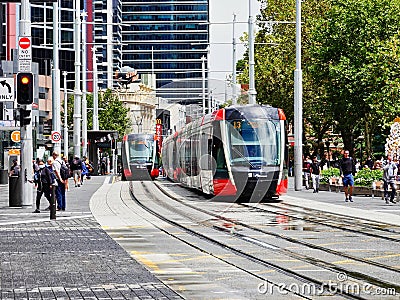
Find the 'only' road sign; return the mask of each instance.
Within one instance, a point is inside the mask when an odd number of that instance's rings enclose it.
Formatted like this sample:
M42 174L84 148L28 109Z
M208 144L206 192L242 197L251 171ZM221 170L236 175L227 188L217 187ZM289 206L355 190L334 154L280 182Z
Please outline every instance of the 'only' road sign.
M0 78L0 100L1 102L8 101L14 101L14 88L15 84L14 82L14 78Z

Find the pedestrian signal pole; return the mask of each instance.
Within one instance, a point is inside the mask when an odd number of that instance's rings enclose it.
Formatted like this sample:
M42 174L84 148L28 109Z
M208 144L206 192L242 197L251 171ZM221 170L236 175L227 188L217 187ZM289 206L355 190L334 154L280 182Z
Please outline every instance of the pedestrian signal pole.
M19 55L17 81L17 102L20 108L21 147L20 166L20 174L19 179L22 190L20 194L22 198L22 206L31 206L33 203L33 185L27 181L33 178L33 166L32 162L33 156L32 123L31 113L34 94L34 84L33 75L31 71L31 65L32 61L31 54L31 39L30 6L28 0L21 0L21 16L19 30L19 41L18 45L19 49Z

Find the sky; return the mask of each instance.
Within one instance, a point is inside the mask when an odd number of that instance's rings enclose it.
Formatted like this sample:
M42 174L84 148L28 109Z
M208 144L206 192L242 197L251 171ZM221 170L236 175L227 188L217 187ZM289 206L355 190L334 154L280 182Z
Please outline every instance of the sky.
M240 43L239 39L248 29L249 7L249 0L210 0L210 41L209 72L209 78L212 79L225 80L227 74L232 74L232 55L233 27L232 25L234 12L236 15L236 20L235 31L236 43ZM251 2L254 19L257 14L259 14L260 6L259 2L256 0L250 0ZM245 50L244 45L237 44L236 56L236 60L241 59ZM216 24L214 23L229 22L229 24ZM215 44L217 43L228 43L226 44Z

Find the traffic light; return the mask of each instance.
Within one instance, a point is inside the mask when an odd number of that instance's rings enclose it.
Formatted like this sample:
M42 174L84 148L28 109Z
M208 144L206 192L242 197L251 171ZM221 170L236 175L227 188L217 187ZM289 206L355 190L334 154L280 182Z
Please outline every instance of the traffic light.
M17 103L23 105L32 104L33 102L33 74L31 73L18 73L17 76Z
M31 110L20 108L20 126L25 126L30 124L31 122Z

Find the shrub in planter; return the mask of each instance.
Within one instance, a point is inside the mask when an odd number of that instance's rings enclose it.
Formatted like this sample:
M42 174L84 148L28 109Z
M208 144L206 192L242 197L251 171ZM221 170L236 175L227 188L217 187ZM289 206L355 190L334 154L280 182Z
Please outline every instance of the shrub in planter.
M320 183L323 184L327 184L329 183L329 179L333 177L339 177L340 175L340 171L338 168L334 168L332 167L325 170L321 170Z
M364 169L359 170L355 176L354 177L354 181L357 186L371 187L373 182L379 180L381 180L383 176L383 171L381 170L372 170L368 168L364 168Z

